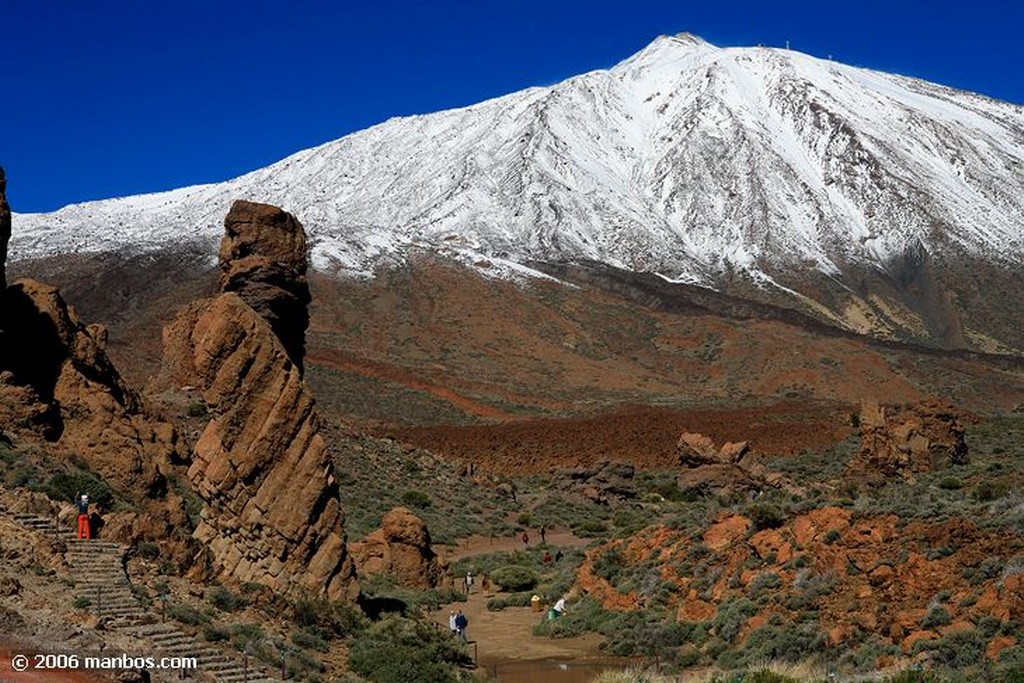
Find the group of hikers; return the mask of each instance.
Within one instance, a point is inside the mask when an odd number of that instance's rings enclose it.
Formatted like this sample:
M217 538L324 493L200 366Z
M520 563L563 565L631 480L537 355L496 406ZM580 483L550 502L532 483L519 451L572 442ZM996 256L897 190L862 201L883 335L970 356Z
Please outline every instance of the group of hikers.
M453 635L464 642L468 642L466 635L466 629L468 625L468 620L464 613L459 609L454 609L450 612L449 619L449 627Z

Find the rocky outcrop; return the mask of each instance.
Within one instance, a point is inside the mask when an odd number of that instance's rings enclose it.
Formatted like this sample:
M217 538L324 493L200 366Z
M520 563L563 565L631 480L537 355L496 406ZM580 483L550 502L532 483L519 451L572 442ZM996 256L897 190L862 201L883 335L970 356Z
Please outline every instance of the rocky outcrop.
M136 500L161 495L167 486L163 472L171 462L185 457L173 426L146 416L138 398L121 377L105 352L106 330L101 326L83 324L73 309L65 304L56 288L30 280L18 280L2 293L3 332L0 336L0 419L6 425L28 430L56 444L57 451L82 458L121 493Z
M421 589L428 589L438 586L444 575L444 568L431 548L431 538L425 522L405 507L397 507L386 514L381 523L381 528L370 533L361 542L350 544L350 550L360 576L372 574L388 574L394 577L401 585Z
M235 292L254 310L269 323L274 333L282 343L290 359L302 370L305 345L305 331L309 323L308 308L311 299L306 276L307 262L305 233L301 224L291 215L274 206L236 200L225 220L225 234L221 242L219 256L221 274L220 283L223 292Z
M593 467L561 470L556 472L551 487L572 495L578 495L592 502L604 505L623 503L636 497L636 488L634 480L635 468L632 464L626 463L604 461Z
M677 445L678 461L682 471L678 478L678 485L681 490L714 493L726 490L754 492L775 488L798 493L799 489L785 476L761 464L749 450L747 442L729 442L718 448L709 437L696 433L682 433Z
M864 403L859 414L861 444L847 471L847 476L877 487L895 479L913 480L914 474L968 462L968 450L965 440L964 416L948 405L937 401L927 401L913 406L888 407L873 403Z
M576 575L577 588L612 611L640 610L654 601L677 614L678 620L704 624L708 629L721 629L725 618L745 598L747 610L729 633L716 632L735 648L764 625L797 630L811 617L814 630L806 632L809 639L825 635L833 645L849 640L875 639L912 654L916 640L936 638L986 622L994 628L974 631L980 647L995 653L1008 646L1002 628L1024 619L1024 573L1021 569L1022 538L999 529L986 529L966 520L901 519L895 515L869 515L838 507L822 507L791 516L775 528L756 530L753 520L727 510L697 527L675 529L655 524L625 538L612 539L588 548ZM926 620L936 610L943 619Z
M6 261L8 244L11 234L11 211L6 198L6 178L4 169L0 166L0 292L6 287Z
M190 305L164 333L166 357L162 380L173 386L189 385L200 393L212 417L198 439L188 477L204 504L194 537L205 545L210 571L223 581L262 583L281 593L316 592L332 599L353 598L358 591L352 562L347 552L337 483L320 427L314 400L301 375L301 341L288 349L272 325L304 319L305 313L286 312L285 301L298 302L305 285L290 285L284 278L304 270L305 257L294 253L305 244L298 221L273 207L237 202L226 222L229 235L221 247L222 295ZM304 335L304 326L287 332L292 337ZM289 226L284 238L276 226Z

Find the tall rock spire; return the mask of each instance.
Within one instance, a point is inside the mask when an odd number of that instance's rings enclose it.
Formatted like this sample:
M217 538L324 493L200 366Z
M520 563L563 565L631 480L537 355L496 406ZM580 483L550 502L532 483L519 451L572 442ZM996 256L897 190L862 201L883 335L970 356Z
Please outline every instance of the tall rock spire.
M197 386L212 416L198 440L188 477L205 506L194 535L208 551L209 568L219 580L262 583L277 591L299 595L312 591L334 599L353 598L359 593L352 560L348 555L337 481L312 396L301 375L309 293L306 278L305 234L300 223L291 215L274 206L237 201L225 221L226 234L220 246L221 294L214 299L192 303L165 332L165 377L172 386Z

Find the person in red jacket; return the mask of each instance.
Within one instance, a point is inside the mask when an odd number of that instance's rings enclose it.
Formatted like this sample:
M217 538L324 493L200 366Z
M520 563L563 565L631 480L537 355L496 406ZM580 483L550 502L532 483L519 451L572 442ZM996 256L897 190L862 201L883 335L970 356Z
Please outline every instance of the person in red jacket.
M83 493L76 496L75 503L78 512L77 521L77 538L82 539L91 539L91 533L89 515L89 498L88 494Z

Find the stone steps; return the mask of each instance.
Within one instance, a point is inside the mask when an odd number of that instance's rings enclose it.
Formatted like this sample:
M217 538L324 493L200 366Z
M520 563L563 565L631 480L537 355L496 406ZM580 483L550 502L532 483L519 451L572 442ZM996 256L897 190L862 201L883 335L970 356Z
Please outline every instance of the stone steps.
M17 513L9 515L21 526L53 536L66 542L65 558L71 568L70 574L77 597L91 600L89 610L95 615L109 620L107 626L148 642L154 650L166 656L195 657L200 670L217 683L280 683L278 679L271 677L250 659L248 668L232 653L206 645L174 625L158 621L158 617L149 611L132 591L132 584L124 565L124 549L117 543L95 539L77 539L70 529L61 530L54 521L34 515ZM6 513L5 509L0 505L0 513Z

